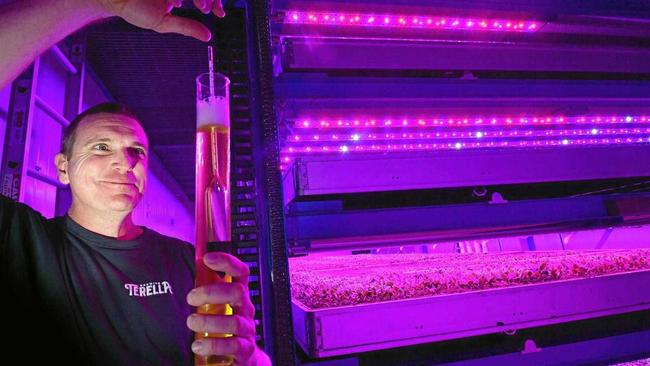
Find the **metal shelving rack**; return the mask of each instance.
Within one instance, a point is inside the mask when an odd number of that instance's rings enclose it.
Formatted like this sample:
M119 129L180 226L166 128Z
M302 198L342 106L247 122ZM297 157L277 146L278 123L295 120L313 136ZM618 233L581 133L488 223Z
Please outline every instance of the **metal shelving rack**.
M41 62L42 56L36 58L32 66L18 77L12 85L7 130L5 137L3 160L0 169L2 180L2 194L15 200L23 200L25 193L24 178L28 176L46 184L56 187L57 191L56 200L53 204L55 214L61 214L65 211L66 200L65 196L70 194L68 188L52 177L28 166L32 130L40 127L33 124L33 117L36 110L41 111L64 129L79 112L85 74L84 39L75 37L68 43L62 42L47 51L57 62L65 72L63 76L65 83L64 90L59 91L64 95L65 103L61 112L52 106L47 98L37 94L38 79L41 72Z

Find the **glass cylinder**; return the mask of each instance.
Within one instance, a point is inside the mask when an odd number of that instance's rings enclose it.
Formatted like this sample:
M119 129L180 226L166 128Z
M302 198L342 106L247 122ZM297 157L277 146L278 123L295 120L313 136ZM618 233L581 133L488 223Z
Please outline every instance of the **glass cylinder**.
M231 242L230 173L230 121L229 98L229 79L220 73L206 73L198 76L196 80L197 88L196 110L197 114L196 145L196 185L195 194L196 244L195 249L196 287L221 282L232 282L230 276L217 274L203 263L203 256L208 250L208 243ZM195 366L226 366L234 363L231 356L203 356L195 355ZM232 307L228 304L206 304L197 309L198 314L232 315ZM227 337L233 336L228 334L196 333L195 339Z

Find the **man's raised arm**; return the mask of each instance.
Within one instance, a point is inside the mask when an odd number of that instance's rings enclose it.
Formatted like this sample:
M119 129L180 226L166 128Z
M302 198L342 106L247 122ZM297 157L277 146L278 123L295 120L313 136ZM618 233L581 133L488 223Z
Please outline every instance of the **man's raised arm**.
M87 24L97 20L113 16L119 16L135 26L163 33L178 33L205 41L209 40L211 36L210 31L198 21L171 15L172 8L181 6L183 0L9 0L7 4L0 6L0 89L16 78L36 57L65 37ZM222 18L225 14L220 0L194 0L194 4L205 13L212 12Z

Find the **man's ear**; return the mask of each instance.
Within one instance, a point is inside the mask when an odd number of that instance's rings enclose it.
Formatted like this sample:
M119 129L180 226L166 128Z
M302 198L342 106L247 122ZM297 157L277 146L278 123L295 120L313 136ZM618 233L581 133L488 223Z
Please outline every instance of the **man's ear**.
M62 153L57 153L55 157L55 164L57 168L57 173L59 181L64 184L70 184L68 173L68 161L66 156Z

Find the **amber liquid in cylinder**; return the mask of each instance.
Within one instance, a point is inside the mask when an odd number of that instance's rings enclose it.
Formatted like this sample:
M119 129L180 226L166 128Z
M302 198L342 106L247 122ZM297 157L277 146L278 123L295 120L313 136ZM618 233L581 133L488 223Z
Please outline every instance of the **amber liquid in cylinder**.
M232 282L230 276L221 276L206 266L203 262L203 256L207 251L207 242L229 242L231 238L230 215L230 131L229 126L211 122L202 124L197 128L196 145L197 149L196 160L196 244L195 253L196 275L196 287L221 282ZM234 364L231 356L200 356L195 354L195 365L208 366L228 366ZM202 314L232 315L233 311L229 304L206 304L198 308L197 313ZM195 339L228 337L232 334L195 333Z

